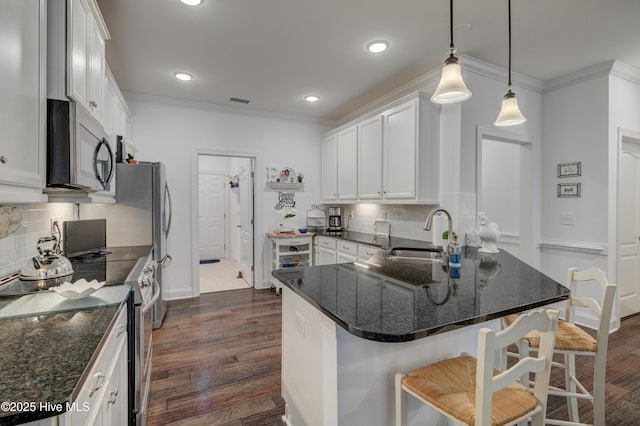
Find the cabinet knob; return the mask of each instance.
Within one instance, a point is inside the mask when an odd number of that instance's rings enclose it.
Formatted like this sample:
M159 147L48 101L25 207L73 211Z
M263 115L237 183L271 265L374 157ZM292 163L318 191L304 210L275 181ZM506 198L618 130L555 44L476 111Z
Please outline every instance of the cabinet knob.
M0 155L0 163L4 164L7 163L8 159L6 156L2 155L1 157Z

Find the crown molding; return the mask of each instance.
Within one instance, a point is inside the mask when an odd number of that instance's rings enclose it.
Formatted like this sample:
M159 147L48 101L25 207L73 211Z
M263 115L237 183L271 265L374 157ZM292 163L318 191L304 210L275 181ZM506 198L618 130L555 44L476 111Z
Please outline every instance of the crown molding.
M508 80L508 70L504 68L485 62L473 57L465 55L461 55L459 58L459 62L462 68L471 72L506 83ZM512 82L514 87L526 89L538 93L542 93L545 86L545 82L517 73L512 73Z
M548 81L545 86L544 93L546 93L565 87L577 84L577 83L603 76L609 75L616 61L612 61L614 60L590 66L585 68Z
M224 113L285 120L310 123L315 124L334 127L337 125L335 120L322 119L306 116L261 110L249 108L194 101L173 98L139 94L124 91L123 95L127 102L132 102L148 104L176 106L190 108L215 111Z
M640 70L619 61L615 60L611 69L610 75L615 76L624 79L628 81L636 84L640 84Z
M378 98L345 115L337 120L338 127L349 122L363 117L375 111L387 106L391 103L407 96L413 94L428 85L437 82L440 76L440 67L424 74L408 82L403 84L395 89Z

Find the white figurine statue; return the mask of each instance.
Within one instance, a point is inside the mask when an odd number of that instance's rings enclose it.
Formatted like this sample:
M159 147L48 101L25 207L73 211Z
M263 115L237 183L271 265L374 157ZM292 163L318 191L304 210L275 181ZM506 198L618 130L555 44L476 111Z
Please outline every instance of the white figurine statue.
M497 224L493 222L489 224L486 212L480 212L478 216L480 224L478 232L481 243L481 247L478 251L482 253L498 253L497 244L501 235L501 230Z

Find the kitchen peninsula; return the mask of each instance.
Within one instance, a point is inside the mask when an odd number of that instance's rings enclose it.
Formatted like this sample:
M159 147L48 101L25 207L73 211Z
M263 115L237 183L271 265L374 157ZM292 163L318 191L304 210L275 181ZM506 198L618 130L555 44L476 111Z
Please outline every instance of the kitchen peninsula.
M568 289L506 252L490 255L481 254L474 248L463 248L461 269L450 274L448 267L437 261L412 263L393 261L383 249L365 264L356 263L318 266L301 269L273 271L273 275L283 283L283 397L287 405L285 417L291 425L388 425L394 422L394 375L422 365L456 355L463 351L475 354L478 330L483 327L499 328L499 317L561 301L569 296ZM409 421L421 424L436 424L441 416L409 397Z

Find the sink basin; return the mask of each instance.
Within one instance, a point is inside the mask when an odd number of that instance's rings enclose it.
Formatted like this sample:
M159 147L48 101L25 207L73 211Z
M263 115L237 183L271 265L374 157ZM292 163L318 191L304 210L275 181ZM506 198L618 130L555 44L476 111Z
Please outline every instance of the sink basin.
M385 260L394 262L411 263L438 263L442 262L442 254L440 250L435 248L428 248L424 249L418 248L392 248L386 253Z

